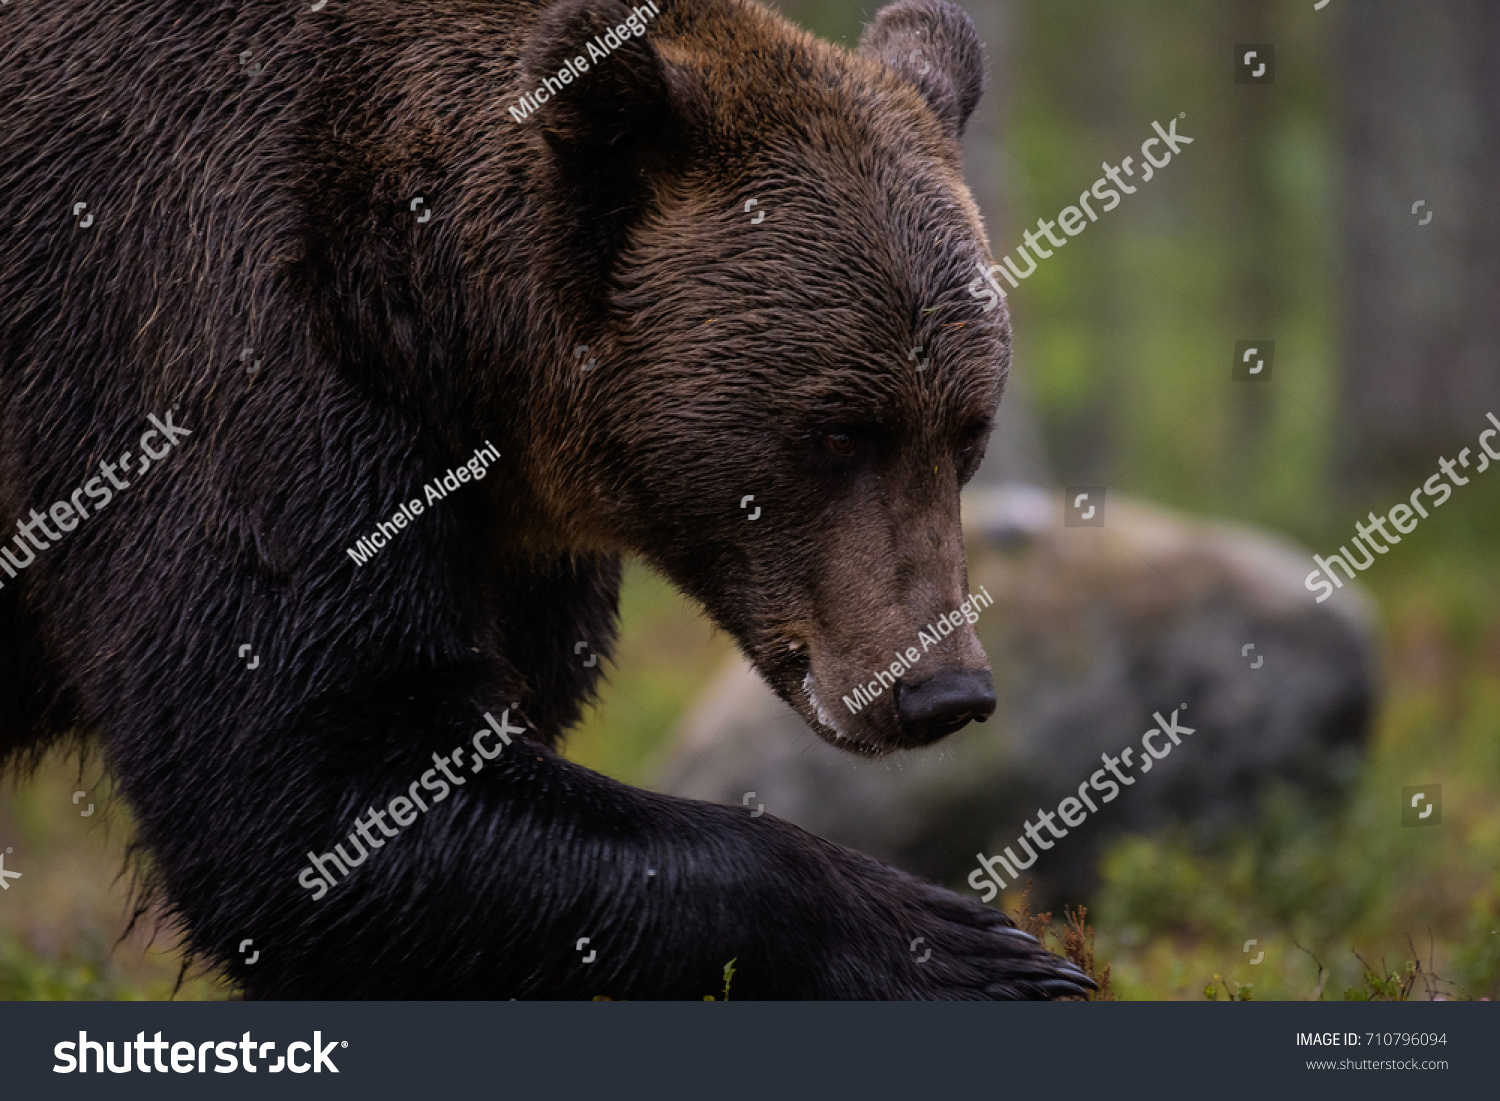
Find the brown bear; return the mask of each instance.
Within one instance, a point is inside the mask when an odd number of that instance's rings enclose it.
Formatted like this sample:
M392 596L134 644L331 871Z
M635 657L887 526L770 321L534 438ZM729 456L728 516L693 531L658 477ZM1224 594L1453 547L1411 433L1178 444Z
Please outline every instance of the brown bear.
M152 0L12 6L0 83L0 214L11 229L0 259L0 514L18 523L0 566L0 753L23 763L63 736L96 739L136 819L146 885L169 904L193 956L220 966L251 997L702 997L733 957L737 998L1026 998L1082 995L1090 980L989 909L755 812L635 791L570 763L553 749L595 687L613 635L621 556L636 553L698 600L820 735L864 755L927 744L994 708L986 660L968 623L958 492L980 460L1008 367L1009 323L969 290L988 248L960 172L959 135L982 90L982 52L968 17L946 0L904 0L881 11L855 53L819 42L749 0L530 0L186 5ZM855 712L841 698L872 681L884 690Z

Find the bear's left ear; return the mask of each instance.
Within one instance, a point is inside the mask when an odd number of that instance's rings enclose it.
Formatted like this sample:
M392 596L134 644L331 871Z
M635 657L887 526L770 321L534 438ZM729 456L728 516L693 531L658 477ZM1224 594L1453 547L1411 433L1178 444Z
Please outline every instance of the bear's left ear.
M617 210L637 186L646 160L680 131L674 101L684 97L650 39L651 20L642 16L652 10L644 5L632 10L618 0L560 0L541 13L521 57L522 89L536 100L547 97L525 124L537 127L564 186L583 204Z
M965 125L982 95L984 84L983 48L969 15L949 0L901 0L880 10L861 38L860 52L898 71L918 88L955 140L961 137Z

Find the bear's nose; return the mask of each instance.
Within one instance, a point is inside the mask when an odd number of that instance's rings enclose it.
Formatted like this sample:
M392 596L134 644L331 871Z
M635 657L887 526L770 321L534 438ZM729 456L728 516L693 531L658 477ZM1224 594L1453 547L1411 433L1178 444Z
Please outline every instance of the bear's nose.
M971 721L984 721L994 713L996 702L992 679L988 672L946 670L917 685L896 684L895 701L905 743L915 746L925 746L946 737Z

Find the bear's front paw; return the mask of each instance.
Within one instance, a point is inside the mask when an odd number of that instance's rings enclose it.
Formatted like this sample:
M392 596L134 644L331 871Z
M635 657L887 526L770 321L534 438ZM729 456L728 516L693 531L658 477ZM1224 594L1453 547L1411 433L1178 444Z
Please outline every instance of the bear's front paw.
M981 1000L1045 1000L1085 996L1097 986L1080 968L1045 949L1036 938L1016 928L1002 912L881 865L880 873L872 884L867 868L858 876L890 926L876 936L885 943L866 943L863 980L873 989L870 997ZM848 967L853 961L846 958L833 966Z

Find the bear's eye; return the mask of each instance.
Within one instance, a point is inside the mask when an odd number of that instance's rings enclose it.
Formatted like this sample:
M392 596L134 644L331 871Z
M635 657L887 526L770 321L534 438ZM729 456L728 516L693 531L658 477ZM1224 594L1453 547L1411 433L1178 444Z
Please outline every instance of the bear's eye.
M961 438L960 451L965 454L972 452L977 447L981 447L986 441L992 425L988 421L975 425L968 429Z
M805 437L811 445L815 455L823 460L823 469L833 472L848 473L859 464L874 459L880 439L880 432L875 426L847 423L829 423L814 428Z
M859 448L853 435L848 432L826 432L822 437L822 446L827 453L840 458L854 458Z
M991 426L990 422L983 422L971 427L961 436L959 445L958 472L960 485L965 485L973 476L983 458Z

